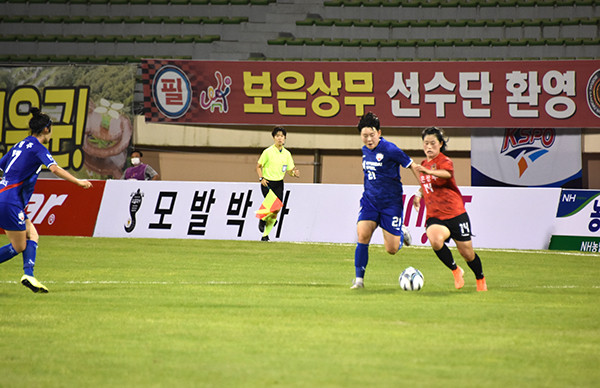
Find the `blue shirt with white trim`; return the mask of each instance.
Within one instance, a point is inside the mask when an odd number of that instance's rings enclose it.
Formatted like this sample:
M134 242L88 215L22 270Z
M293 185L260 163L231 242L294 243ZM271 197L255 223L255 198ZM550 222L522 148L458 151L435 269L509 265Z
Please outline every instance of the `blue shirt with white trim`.
M381 137L378 145L372 150L363 145L362 149L363 155L362 163L364 175L364 187L363 198L367 200L380 211L389 207L398 207L402 208L402 199L403 189L400 176L400 167L409 168L413 161L407 154L394 144Z
M0 159L0 168L3 172L3 176L0 179L0 202L10 203L19 206L24 209L33 193L37 179L43 165L49 167L54 164L57 164L47 148L34 136L28 136L16 145Z

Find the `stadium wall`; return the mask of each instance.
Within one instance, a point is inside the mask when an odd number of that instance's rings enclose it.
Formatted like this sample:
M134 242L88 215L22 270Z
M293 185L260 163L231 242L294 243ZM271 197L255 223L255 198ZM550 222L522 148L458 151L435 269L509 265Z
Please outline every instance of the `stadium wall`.
M248 126L244 127L227 126L219 127L176 125L146 123L141 115L134 123L134 143L139 148L145 149L144 160L160 172L162 180L244 182L255 180L255 164L262 150L272 144L271 127ZM317 182L331 184L361 184L363 177L360 164L362 143L355 128L341 127L324 128L288 127L287 146L291 151L302 172L300 180L292 182L309 183ZM449 137L448 154L455 162L457 184L463 186L471 186L471 131L477 129L461 128L450 128L445 130ZM584 128L582 132L583 185L585 189L600 189L600 133L600 128ZM387 128L383 125L382 132L384 137L396 143L416 161L424 159L420 135L422 128ZM416 180L409 171L401 171L404 184L417 184Z

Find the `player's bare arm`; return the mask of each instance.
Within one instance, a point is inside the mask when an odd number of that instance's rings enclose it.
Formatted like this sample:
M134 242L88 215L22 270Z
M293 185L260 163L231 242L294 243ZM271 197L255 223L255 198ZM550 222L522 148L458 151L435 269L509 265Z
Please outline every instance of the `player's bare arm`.
M418 172L423 174L435 176L439 178L445 179L449 179L453 176L452 175L448 170L432 170L427 168L420 165L419 164L416 168Z
M78 179L62 168L54 164L49 167L49 169L52 173L58 177L75 184L86 189L92 187L92 183L87 180Z

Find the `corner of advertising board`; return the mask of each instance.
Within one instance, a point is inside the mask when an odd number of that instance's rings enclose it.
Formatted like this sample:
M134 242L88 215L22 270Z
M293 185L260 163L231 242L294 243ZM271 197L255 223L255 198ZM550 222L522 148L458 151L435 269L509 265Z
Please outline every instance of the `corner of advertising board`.
M600 251L600 238L593 237L587 236L572 236L552 235L550 242L549 249L552 250L564 250L571 251L592 252L596 253Z

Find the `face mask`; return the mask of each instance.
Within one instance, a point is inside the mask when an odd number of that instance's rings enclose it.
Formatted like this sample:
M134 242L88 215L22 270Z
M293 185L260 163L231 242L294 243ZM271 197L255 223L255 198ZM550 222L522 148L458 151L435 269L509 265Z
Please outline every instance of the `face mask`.
M134 157L132 158L131 159L131 164L135 166L140 164L140 158Z

